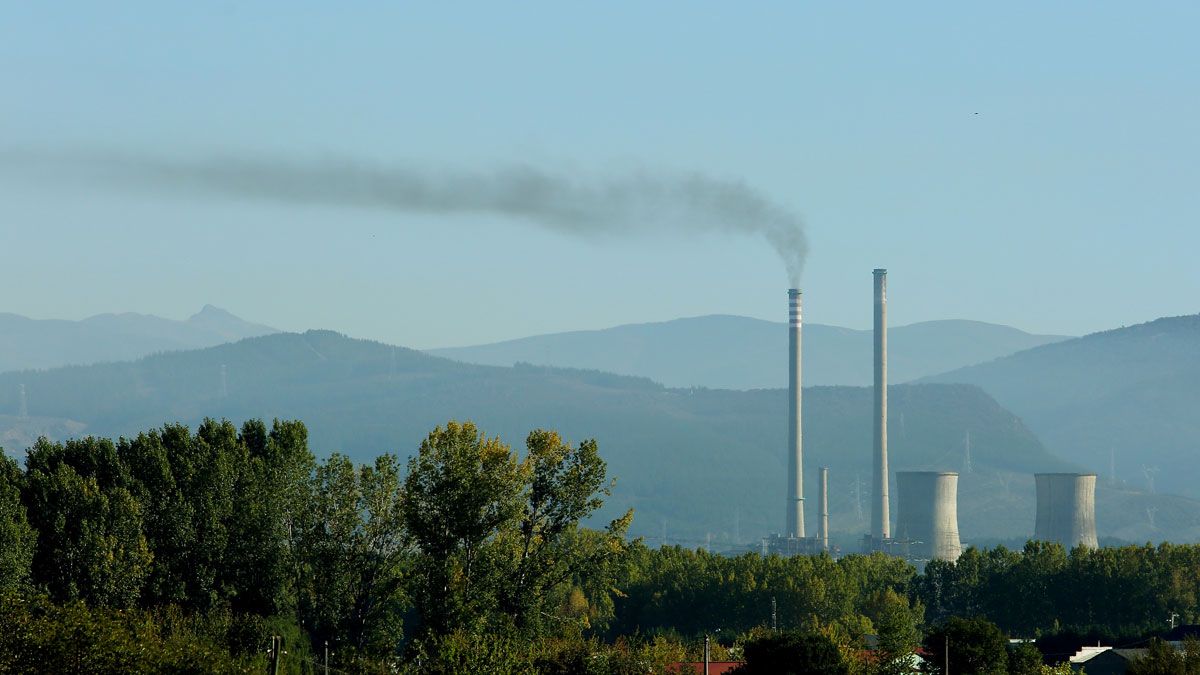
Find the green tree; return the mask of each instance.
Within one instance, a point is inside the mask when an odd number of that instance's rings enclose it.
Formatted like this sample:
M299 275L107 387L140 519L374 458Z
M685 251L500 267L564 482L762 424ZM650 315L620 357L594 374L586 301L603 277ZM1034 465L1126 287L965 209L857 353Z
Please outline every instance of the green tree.
M131 607L139 600L144 580L149 572L152 556L142 530L142 508L126 486L127 480L112 443L104 439L87 438L56 445L42 438L27 454L26 492L25 499L31 522L38 533L33 569L35 581L47 588L54 599L61 601L82 600L93 606Z
M1041 651L1031 642L1022 642L1010 648L1008 654L1008 674L1013 675L1038 675L1042 674L1043 659Z
M235 651L227 646L227 626L203 616L186 617L175 611L117 610L89 607L79 601L56 605L39 596L24 598L0 594L0 673L74 673L119 674L130 673L180 673L185 674L262 672L266 664L258 649Z
M15 591L24 587L29 580L36 541L36 534L28 521L25 508L21 501L21 489L24 483L24 477L16 462L6 456L0 448L0 594Z
M1131 661L1128 672L1132 675L1200 675L1200 641L1189 635L1179 649L1157 638L1151 641L1144 655Z
M875 671L881 675L912 672L912 654L920 644L921 636L919 628L924 609L920 605L910 606L909 600L891 589L886 589L880 593L877 593L870 609L869 617L874 625L878 639L876 666Z
M308 504L310 482L316 461L307 445L307 430L301 422L275 420L268 433L262 422L256 420L244 423L240 435L229 422L216 423L209 420L197 430L198 440L218 453L232 458L236 476L232 491L233 500L228 529L228 545L223 568L225 581L234 591L232 599L234 608L266 616L293 614L296 607L296 583L302 572L302 560L296 553Z
M143 531L154 560L146 582L142 600L147 605L179 603L192 607L207 608L212 602L192 603L196 589L193 581L201 562L195 555L194 507L186 499L172 469L170 453L159 430L153 430L129 439L121 439L118 445L118 454L129 475L131 493L142 508ZM183 428L184 437L189 436Z
M996 625L982 618L968 618L952 617L941 626L926 636L924 646L932 673L944 673L943 666L948 647L950 672L955 674L1002 675L1007 672L1008 658L1006 647L1007 639Z
M579 536L578 524L598 509L611 492L612 482L608 481L606 463L600 458L595 440L584 441L575 448L564 442L557 432L536 429L526 438L527 454L522 464L522 478L526 482L524 511L517 525L515 544L517 551L506 581L501 587L501 607L519 629L532 630L545 623L544 618L552 615L546 603L554 601L550 591L571 580L584 584L586 579L604 575L605 563L624 552L624 536L632 519L632 510L610 523L599 538Z
M496 590L485 558L496 551L485 550L503 527L511 525L522 512L523 475L515 454L497 438L486 438L473 424L452 422L431 432L408 464L403 512L406 526L422 554L416 570L420 581L413 597L426 629L443 635L455 628L477 625L494 609Z
M329 640L341 659L356 654L380 658L393 654L403 635L403 618L407 603L404 585L408 558L402 512L402 486L399 463L394 455L382 455L370 466L355 467L347 457L335 453L316 470L310 510L302 547L304 560L300 612L316 644Z
M764 636L746 643L744 647L744 664L733 671L741 675L848 675L851 669L837 643L827 635L816 633L787 632L782 634Z
M1157 638L1151 640L1144 655L1131 661L1128 671L1131 675L1182 675L1186 673L1183 654L1167 643Z

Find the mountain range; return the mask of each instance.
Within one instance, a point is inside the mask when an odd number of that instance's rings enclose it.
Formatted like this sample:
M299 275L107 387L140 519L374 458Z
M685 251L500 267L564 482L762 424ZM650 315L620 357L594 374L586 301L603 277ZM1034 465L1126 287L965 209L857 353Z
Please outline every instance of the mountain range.
M1103 475L1107 481L1200 498L1200 314L1159 319L1143 324L1106 331L1027 350L985 363L962 368L922 380L927 382L966 383L978 385L1019 416L1058 456Z
M484 345L428 350L433 354L471 363L506 366L518 363L590 369L649 378L671 387L703 387L729 389L777 388L786 386L786 370L778 367L788 341L785 324L738 316L712 315L661 322L624 325L606 329L542 335ZM1066 339L1065 336L1032 334L1007 326L964 320L940 320L895 327L889 330L889 381L900 383L995 359L1018 351ZM803 326L804 378L807 385L843 385L866 386L872 384L872 332L812 323Z
M212 305L206 305L199 312L182 321L135 313L103 314L76 321L49 319L34 319L11 313L0 314L0 371L54 368L59 366L130 360L158 352L201 348L276 332L273 328L248 322Z
M469 419L519 448L530 429L555 427L573 441L595 437L618 483L602 517L636 508L634 533L657 541L734 547L781 528L784 497L786 389L761 389L749 391L669 388L650 380L599 372L525 365L502 367L472 365L324 331L280 333L199 350L159 354L134 361L0 375L0 434L15 453L39 434L124 436L174 420L194 425L206 416L240 420L252 417L301 419L310 426L312 447L319 455L341 450L361 462L386 451L408 457L428 431L449 419ZM910 384L890 388L891 468L964 470L960 491L960 522L965 541L1028 537L1032 532L1034 505L1032 472L1073 469L1073 465L1052 455L1019 419L974 385ZM866 529L863 512L869 513L870 441L870 387L808 387L804 408L806 491L815 496L815 467L830 466L832 529L848 546ZM1200 539L1200 502L1103 486L1098 497L1101 535L1142 540L1158 536L1145 517L1150 508L1176 540ZM18 383L27 386L29 416L16 416Z

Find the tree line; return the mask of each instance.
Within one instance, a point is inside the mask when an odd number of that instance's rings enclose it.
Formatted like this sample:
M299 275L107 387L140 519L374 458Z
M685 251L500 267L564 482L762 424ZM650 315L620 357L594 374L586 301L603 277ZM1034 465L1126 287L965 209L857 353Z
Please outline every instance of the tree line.
M677 547L650 548L627 537L632 511L600 527L584 527L614 486L594 440L570 444L553 431L533 430L520 452L468 423L451 422L430 432L407 463L388 453L361 465L338 453L320 461L312 454L302 422L206 421L194 429L171 424L124 439L38 440L22 465L7 457L0 460L0 672L260 672L278 658L284 672L315 672L327 662L335 672L662 673L669 662L701 659L707 635L712 658L745 660L744 673L771 672L800 654L826 672L903 673L916 646L935 656L943 639L1001 646L980 661L951 664L956 672L1040 672L1039 655L1006 647L1006 635L1039 638L1040 655L1066 649L1070 640L1131 639L1156 632L1170 613L1190 623L1200 618L1200 546L1172 545L1065 551L1060 545L1031 542L1021 551L968 549L957 563L930 562L921 575L903 560L882 556L731 556ZM286 658L270 651L273 636L282 636Z

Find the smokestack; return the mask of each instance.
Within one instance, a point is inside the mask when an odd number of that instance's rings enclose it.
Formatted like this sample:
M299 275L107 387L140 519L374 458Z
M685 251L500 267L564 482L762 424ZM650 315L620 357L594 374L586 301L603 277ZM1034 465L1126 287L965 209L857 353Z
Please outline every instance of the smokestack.
M896 537L910 542L909 554L916 558L955 561L961 553L957 519L957 492L958 474L951 472L898 472L896 476L898 493L896 529Z
M793 288L788 290L789 306L789 375L788 438L789 460L788 466L789 488L787 511L787 535L794 537L805 537L803 498L802 427L801 328L801 291Z
M1056 473L1035 474L1037 497L1037 510L1034 539L1059 542L1069 549L1078 546L1097 548L1098 542L1096 532L1094 507L1096 474Z
M886 269L874 269L874 451L873 482L874 502L872 508L872 537L879 542L890 538L889 483L887 448L887 376Z
M819 470L819 510L818 531L817 535L821 549L826 551L829 549L828 494L828 467L821 467Z

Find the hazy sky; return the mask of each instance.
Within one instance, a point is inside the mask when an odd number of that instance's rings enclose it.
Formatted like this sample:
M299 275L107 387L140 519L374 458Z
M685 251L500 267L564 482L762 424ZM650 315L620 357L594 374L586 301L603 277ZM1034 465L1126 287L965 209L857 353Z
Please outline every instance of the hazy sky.
M187 159L214 155L398 162L465 170L520 163L556 171L605 174L692 172L746 184L806 219L811 250L804 282L807 321L868 327L872 267L889 267L891 322L970 317L1036 331L1075 334L1200 310L1200 168L1200 3L825 3L461 3L4 3L0 11L0 148L61 152L102 151ZM208 302L282 329L320 327L417 347L466 344L538 333L711 313L732 313L784 320L787 277L771 247L761 238L724 233L573 237L496 215L428 215L95 185L9 167L0 172L0 309L41 318L76 318L107 311L136 311L182 318Z

